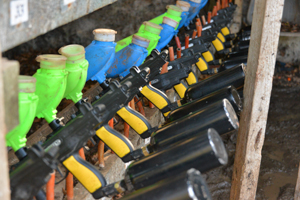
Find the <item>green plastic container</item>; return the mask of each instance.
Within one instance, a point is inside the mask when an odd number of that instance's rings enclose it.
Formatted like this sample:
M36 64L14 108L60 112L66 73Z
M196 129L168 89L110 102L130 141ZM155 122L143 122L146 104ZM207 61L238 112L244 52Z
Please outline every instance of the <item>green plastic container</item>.
M19 79L19 95L18 93L19 101L19 125L17 126L12 130L8 133L6 135L6 145L11 147L15 151L19 150L21 148L26 146L26 135L30 129L34 120L36 114L36 110L38 102L38 97L35 93L36 85L36 80L34 77L28 76L21 76L20 74Z
M151 22L144 22L143 25L144 25L144 29L140 30L136 35L140 36L149 40L151 40L147 49L148 51L148 55L150 55L152 50L155 49L160 38L160 36L159 36L162 29L162 27L158 25ZM117 52L122 49L129 45L131 43L133 34L130 36L118 42L117 41L116 52Z
M167 12L149 21L149 22L153 23L157 25L162 24L164 15L165 16L168 17L178 22L178 25L181 20L181 14L183 11L182 9L174 5L169 5L165 8L167 8ZM117 42L116 51L117 52L121 50L130 44L132 40L132 35L128 37L121 40ZM137 35L142 34L149 31L148 27L149 23L148 24L144 22L141 26L137 34ZM154 41L152 46L151 44L152 41L151 41L148 48L147 47L148 52L148 56L151 52L156 46L153 48L155 42ZM151 38L148 38L146 34L146 36L140 35L141 36L151 40ZM149 29L154 29L152 28L151 28ZM176 29L178 26L177 24L177 26ZM145 29L146 26L146 31Z
M85 48L80 45L75 44L71 45L68 45L61 48L60 48L58 52L64 56L67 57L66 64L66 70L68 73L67 80L67 84L65 92L64 97L71 100L75 103L76 103L82 99L82 90L86 82L88 66L89 66L88 62L85 58Z
M181 19L181 14L183 11L182 9L174 5L167 5L167 12L149 21L151 22L160 25L158 24L162 24L163 20L163 17L168 17L178 22L178 24L180 23ZM141 26L139 30L140 31L146 26L142 25ZM178 25L177 26L175 29L175 30L177 29Z
M65 93L67 82L67 76L68 72L65 70L67 58L65 56L53 54L46 54L38 56L36 59L40 63L40 68L33 76L37 79L36 86L36 93L39 98L39 102L37 107L36 116L39 118L45 118L48 123L51 123L56 117L57 110L56 109L59 104L63 98Z

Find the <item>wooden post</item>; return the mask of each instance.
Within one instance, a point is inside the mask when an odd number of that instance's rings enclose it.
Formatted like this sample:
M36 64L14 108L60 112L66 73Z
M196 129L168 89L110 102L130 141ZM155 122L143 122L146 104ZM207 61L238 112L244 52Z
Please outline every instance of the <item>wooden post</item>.
M236 151L233 172L232 184L230 198L231 200L244 199L255 199L258 178L261 159L261 151L264 141L267 118L269 108L269 104L272 87L272 82L274 71L277 50L283 9L284 4L284 0L260 0L255 2L250 45L246 73L246 77L244 89L244 109L241 115L240 126L238 134Z
M18 84L16 78L19 73L19 67L17 61L9 61L2 59L0 54L0 169L1 173L0 178L0 199L6 200L10 200L10 188L9 179L8 160L7 151L5 141L5 134L13 128L18 124ZM12 90L8 93L6 93L8 88ZM8 78L7 75L11 75L11 79ZM16 105L12 105L15 101ZM12 118L12 121L7 120ZM13 106L17 106L14 109ZM9 110L10 107L13 110Z
M236 3L237 7L234 14L233 21L230 27L230 32L233 33L238 33L240 31L242 23L242 10L243 0L235 0L235 5Z
M300 200L300 162L299 164L298 175L297 180L296 187L295 187L294 200Z

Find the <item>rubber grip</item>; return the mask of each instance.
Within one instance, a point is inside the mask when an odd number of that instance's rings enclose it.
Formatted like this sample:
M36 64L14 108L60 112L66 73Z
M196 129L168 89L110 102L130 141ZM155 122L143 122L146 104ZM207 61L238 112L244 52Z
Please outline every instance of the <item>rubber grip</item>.
M214 56L213 55L210 51L205 51L207 52L202 53L202 55L207 63L213 61L214 60Z
M180 98L184 98L186 90L187 90L187 87L182 83L175 85L174 88L177 93L178 94Z
M201 72L208 70L208 63L201 57L200 57L198 62L196 64L197 67L200 71Z
M127 155L134 151L134 148L132 144L126 137L110 127L109 125L105 125L96 131L96 135L118 156L121 158L122 158Z
M213 41L212 42L213 45L217 51L221 51L224 50L224 46L220 39L217 38Z
M188 78L187 76L186 80L188 84L189 85L190 85L194 84L198 82L198 80L194 72L190 72Z
M157 89L150 85L147 85L142 88L141 93L150 101L160 110L171 104L171 103L166 95L161 91Z
M117 113L126 123L140 135L142 135L142 134L152 128L151 127L151 126L147 119L142 115L138 112L134 110L128 106L124 106L126 107L121 108Z
M91 193L93 193L99 189L104 186L106 186L106 181L102 174L92 165L81 158L78 153L76 153L71 156L65 160L63 161L63 165L71 172L86 189Z
M226 40L222 33L220 31L217 35L217 36L220 40L222 43L226 42Z
M230 31L228 27L223 27L221 30L222 34L225 36L229 35L230 33Z

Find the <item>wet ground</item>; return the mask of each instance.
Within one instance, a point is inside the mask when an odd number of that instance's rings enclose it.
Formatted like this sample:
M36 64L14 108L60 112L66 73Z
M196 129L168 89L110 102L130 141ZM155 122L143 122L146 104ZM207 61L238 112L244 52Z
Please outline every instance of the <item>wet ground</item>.
M294 195L300 158L300 138L299 134L300 124L300 92L300 87L298 81L299 75L285 72L281 72L275 74L268 119L264 146L262 152L262 159L256 199L259 200L287 200L294 199ZM235 151L236 137L236 133L223 136L225 142L228 150L229 158L228 165L218 169L209 172L204 175L207 179L213 199L229 199L233 164Z

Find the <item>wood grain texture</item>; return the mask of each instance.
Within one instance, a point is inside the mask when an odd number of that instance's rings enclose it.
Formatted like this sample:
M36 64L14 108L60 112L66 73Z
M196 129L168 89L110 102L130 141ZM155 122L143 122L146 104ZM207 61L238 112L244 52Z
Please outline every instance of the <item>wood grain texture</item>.
M232 23L230 26L230 32L233 33L238 33L240 31L242 23L242 10L243 0L235 0L235 5L236 3L237 7L234 14L233 18Z
M3 200L10 200L10 191L8 165L7 153L5 141L5 135L7 132L7 128L5 122L5 109L4 90L4 86L3 75L4 74L0 73L0 172L1 170L0 177L0 199ZM1 55L0 56L0 72L2 72L3 68L2 64Z
M294 200L300 200L300 162L299 164L298 175L297 180L296 187L295 187Z
M117 1L118 0L77 0L67 5L64 4L64 0L28 0L28 5L29 17L28 21L12 26L10 24L10 4L11 0L0 0L0 28L0 42L2 45L2 51L5 51L30 40L38 36L46 33L58 27L68 23L88 14Z
M246 71L246 77L244 89L244 109L241 115L240 126L238 134L236 152L233 173L230 199L234 200L241 199L255 199L258 178L261 159L261 152L264 141L267 118L272 87L272 82L274 71L277 50L279 37L284 0L260 0L255 2L252 28L250 46L248 58L248 65Z
M11 131L14 128L19 124L19 116L18 95L18 91L19 93L18 84L19 69L20 67L19 62L17 61L8 60L4 58L2 58L2 71L1 69L3 80L4 97L5 113L5 125L6 123L7 132Z

